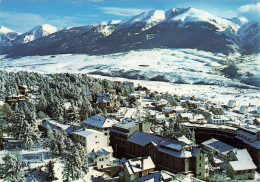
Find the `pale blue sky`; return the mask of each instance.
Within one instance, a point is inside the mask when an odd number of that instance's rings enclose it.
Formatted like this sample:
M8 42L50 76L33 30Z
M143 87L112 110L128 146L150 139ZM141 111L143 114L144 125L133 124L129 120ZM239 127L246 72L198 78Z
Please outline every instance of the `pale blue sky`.
M260 16L260 0L0 0L0 24L14 30L22 33L31 29L36 25L45 24L50 24L57 27L62 27L77 26L101 22L107 20L121 20L148 10L157 9L162 9L164 10L172 8L181 8L192 7L207 11L212 14L222 17L229 18L236 16L245 16L249 19L258 19Z

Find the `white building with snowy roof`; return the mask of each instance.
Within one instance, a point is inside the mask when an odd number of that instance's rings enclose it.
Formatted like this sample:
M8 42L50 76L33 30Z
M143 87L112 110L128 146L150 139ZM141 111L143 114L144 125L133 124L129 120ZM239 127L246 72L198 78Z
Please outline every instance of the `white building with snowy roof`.
M87 153L89 153L93 151L93 150L99 148L106 147L108 146L108 142L107 136L103 133L102 132L91 129L85 129L87 130L76 131L78 132L73 132L73 139L77 142L78 142L85 148Z
M83 127L89 129L93 129L104 133L108 138L108 144L109 142L110 134L109 129L113 127L112 126L118 122L117 120L104 117L105 116L96 115L94 116L89 118L83 121L82 124Z
M227 170L228 177L229 176L235 180L251 180L255 179L255 171L257 168L249 154L246 149L234 149L227 154L228 156L227 168L226 166L225 170Z
M219 125L227 125L229 120L231 120L224 115L214 115L210 117L209 122L209 123Z
M149 173L149 172L153 172L155 168L155 165L152 160L150 156L146 156L148 157L140 157L132 159L130 159L125 162L124 163L124 170L123 175L120 179L126 182L129 182L133 180L137 179L141 177L147 176ZM122 178L123 176L123 180Z
M98 169L106 168L107 167L112 163L114 159L113 156L113 150L111 146L107 146L107 147L98 148L94 149L93 150L89 155L91 162L93 162L93 166L97 168Z

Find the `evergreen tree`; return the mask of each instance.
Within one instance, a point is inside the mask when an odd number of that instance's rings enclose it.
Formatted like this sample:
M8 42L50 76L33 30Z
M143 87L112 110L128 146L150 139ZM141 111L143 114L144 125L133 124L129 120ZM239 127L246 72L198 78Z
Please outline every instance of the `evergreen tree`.
M55 164L51 161L50 160L46 168L46 178L49 182L50 181L54 180L55 176L54 165Z
M72 146L71 150L68 150L65 155L64 160L64 165L63 178L65 181L69 181L78 179L88 172L88 160L87 155L85 151L82 146L78 143L76 145Z
M0 172L4 174L4 181L9 182L24 182L25 180L24 173L23 169L22 158L19 152L17 151L13 154L12 154L9 152L2 158L4 162L3 167L1 168L0 169L3 169L4 170Z
M32 124L31 124L26 120L25 119L21 127L19 134L21 141L22 139L23 148L28 150L29 149L35 144L39 142L40 139L39 138L38 132L36 127Z

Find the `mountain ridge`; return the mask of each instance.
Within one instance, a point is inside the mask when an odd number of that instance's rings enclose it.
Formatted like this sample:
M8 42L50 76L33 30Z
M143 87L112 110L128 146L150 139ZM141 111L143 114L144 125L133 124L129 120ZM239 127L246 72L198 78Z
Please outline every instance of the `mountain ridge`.
M254 49L254 45L259 42L250 41L248 45L243 42L243 38L244 33L241 33L240 28L245 27L244 24L240 26L232 21L212 15L208 12L189 7L190 8L174 8L167 10L152 10L126 19L121 21L112 21L78 27L74 27L60 31L56 31L52 33L22 44L17 43L9 47L3 51L9 57L15 57L37 55L46 55L53 54L74 53L96 55L130 51L132 50L158 48L192 48L217 53L229 54L238 52L248 54L260 51L259 49ZM259 30L257 27L255 31L251 32L253 37L258 37Z

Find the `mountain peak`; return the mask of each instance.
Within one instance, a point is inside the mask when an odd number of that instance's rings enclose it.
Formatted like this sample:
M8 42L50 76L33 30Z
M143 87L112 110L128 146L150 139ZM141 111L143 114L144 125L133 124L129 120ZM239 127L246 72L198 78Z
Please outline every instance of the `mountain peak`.
M9 33L13 33L16 32L12 30L7 28L8 27L2 26L0 26L0 33L5 34Z

